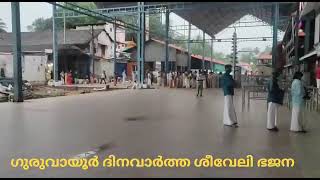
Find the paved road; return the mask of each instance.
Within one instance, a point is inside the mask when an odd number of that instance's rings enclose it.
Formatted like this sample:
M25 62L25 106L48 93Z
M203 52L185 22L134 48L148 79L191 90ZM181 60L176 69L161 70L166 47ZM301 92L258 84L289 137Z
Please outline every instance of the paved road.
M261 101L251 103L251 109L241 113L241 97L239 91L235 97L236 109L240 127L236 129L222 126L223 108L223 98L221 90L206 89L202 98L195 97L195 90L175 89L164 89L130 90L123 90L62 97L31 100L21 104L5 103L0 104L1 125L0 130L0 161L0 177L320 177L320 172L318 167L320 147L320 117L313 114L308 115L310 132L306 134L289 133L290 115L286 108L280 108L279 133L266 131L266 105ZM114 168L110 169L98 168L87 171L76 169L49 169L44 171L34 170L26 171L10 168L10 158L29 157L64 157L69 158L81 153L89 151L102 145L107 145L106 149L97 153L101 159L111 154L121 157L154 158L159 155L166 157L187 157L191 159L198 158L208 154L223 158L231 157L238 158L251 154L256 159L264 157L269 158L294 158L296 163L294 168L151 168Z

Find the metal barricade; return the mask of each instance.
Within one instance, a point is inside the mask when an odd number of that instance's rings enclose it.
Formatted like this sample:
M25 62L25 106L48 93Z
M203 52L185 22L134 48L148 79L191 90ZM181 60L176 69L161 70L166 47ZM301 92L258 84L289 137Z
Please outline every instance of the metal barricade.
M250 101L253 100L267 100L267 84L270 79L270 76L243 76L242 79L242 111L244 111L247 103L248 110L250 107Z

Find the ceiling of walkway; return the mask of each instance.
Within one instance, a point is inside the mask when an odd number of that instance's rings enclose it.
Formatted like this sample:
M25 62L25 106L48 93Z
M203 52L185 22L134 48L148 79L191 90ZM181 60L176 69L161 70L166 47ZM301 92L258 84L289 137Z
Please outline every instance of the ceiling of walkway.
M179 6L181 8L172 8L172 11L192 24L200 29L205 31L208 35L213 36L229 26L238 20L245 15L250 14L267 23L272 25L272 6L274 2L187 2L183 4ZM285 31L286 26L289 21L291 14L295 10L297 6L297 2L286 2L284 3L280 2L279 7L279 16L280 20L279 27L280 30ZM138 2L95 2L98 8L112 8L125 7L136 6ZM174 2L145 2L146 5L167 4L173 6ZM181 2L175 2L181 4Z

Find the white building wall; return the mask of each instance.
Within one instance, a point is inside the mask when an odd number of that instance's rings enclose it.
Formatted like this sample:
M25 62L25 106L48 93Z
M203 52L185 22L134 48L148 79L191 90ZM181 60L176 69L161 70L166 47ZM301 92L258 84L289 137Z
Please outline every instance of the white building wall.
M112 61L104 60L100 60L95 62L95 73L100 76L102 74L103 70L105 70L108 77L109 76L113 76L114 68L114 63Z
M182 66L186 67L187 65L188 55L184 53L182 54L177 54L177 66Z
M23 80L27 80L33 82L43 82L46 80L45 77L45 69L47 61L47 56L45 55L23 55L21 60L22 62L22 76ZM6 77L13 77L13 55L11 54L0 54L0 66L4 68Z
M161 44L154 42L150 42L145 48L145 61L147 62L164 61L165 61L165 46ZM176 50L172 48L169 48L169 61L176 61Z
M107 59L113 57L113 43L110 39L106 33L107 32L103 32L99 34L97 38L96 45L96 54L94 55ZM102 50L100 45L104 45L106 46L105 51L105 56L102 56Z

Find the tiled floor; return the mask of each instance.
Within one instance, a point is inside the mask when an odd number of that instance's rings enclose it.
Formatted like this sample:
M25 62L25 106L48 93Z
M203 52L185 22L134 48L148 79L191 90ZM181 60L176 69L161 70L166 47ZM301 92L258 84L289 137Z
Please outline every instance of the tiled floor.
M196 98L196 90L176 89L158 89L136 90L123 90L54 98L31 100L20 104L6 103L0 103L0 160L5 163L0 163L0 177L320 177L318 163L320 159L320 119L319 115L308 113L308 134L297 134L289 132L290 118L290 112L284 107L280 108L279 125L280 132L270 132L266 130L266 107L263 101L252 102L249 110L241 111L241 93L237 92L235 99L237 115L240 127L236 129L222 126L223 108L223 96L221 90L213 89L205 89L203 98ZM166 157L186 157L192 159L201 157L207 154L222 158L231 157L239 158L251 154L256 159L264 157L269 158L294 158L296 163L294 168L152 168L98 168L87 171L76 169L48 169L44 171L34 170L26 171L10 168L10 158L31 157L72 157L78 154L89 151L105 144L111 144L98 153L100 160L111 154L121 157L154 158L158 155Z

